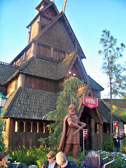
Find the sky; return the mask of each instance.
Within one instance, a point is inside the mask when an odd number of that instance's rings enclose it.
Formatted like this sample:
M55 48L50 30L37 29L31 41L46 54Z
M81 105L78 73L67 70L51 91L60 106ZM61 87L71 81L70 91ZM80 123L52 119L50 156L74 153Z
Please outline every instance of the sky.
M98 54L98 50L103 49L99 42L102 34L102 31L106 29L110 31L111 35L113 35L117 40L118 47L122 42L126 44L126 0L71 0L67 0L67 2L65 10L65 14L79 42L85 54L86 58L87 59L83 59L83 64L86 70L87 74L91 76L95 81L101 85L105 89L101 93L102 98L109 98L109 89L107 85L108 81L108 77L102 72L103 57ZM37 14L37 10L35 8L42 0L0 0L0 22L1 20L0 27L0 61L4 62L9 63L24 49L27 44L28 31L29 31L26 27L31 21L35 16ZM54 0L54 1L60 13L61 12L64 0ZM126 51L124 54L124 62L126 59Z

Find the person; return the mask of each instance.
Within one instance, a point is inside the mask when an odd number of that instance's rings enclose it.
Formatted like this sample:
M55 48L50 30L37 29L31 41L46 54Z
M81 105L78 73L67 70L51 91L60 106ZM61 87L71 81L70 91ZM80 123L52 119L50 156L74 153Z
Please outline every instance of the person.
M54 151L50 151L46 156L48 160L49 161L45 161L42 166L42 168L57 168L58 164L57 166L56 159L56 153Z
M113 137L114 148L114 152L120 152L120 139L121 141L124 137L123 135L122 137L118 136L118 132L117 131Z
M104 164L104 162L99 153L95 151L90 151L87 156L86 155L85 161L82 162L82 168L102 168Z
M61 151L65 153L66 156L71 149L72 151L73 159L76 160L77 158L77 152L80 146L80 130L86 126L86 124L82 122L80 122L76 114L75 113L75 106L72 104L70 104L68 108L68 114L65 116L64 121L62 135L61 139L59 144L58 151Z
M62 152L58 152L56 155L56 161L59 166L58 168L77 168L76 164L72 161L68 161L65 154Z
M7 152L0 152L0 168L4 168L8 167L6 163L7 163L8 159L8 157L6 153Z

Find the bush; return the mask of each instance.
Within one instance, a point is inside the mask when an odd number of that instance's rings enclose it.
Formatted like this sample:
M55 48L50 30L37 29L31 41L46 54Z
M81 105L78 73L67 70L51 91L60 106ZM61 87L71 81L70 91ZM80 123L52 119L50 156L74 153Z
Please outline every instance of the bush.
M107 168L126 168L126 155L118 152L114 152L116 153L112 152L112 153L104 151L98 151L100 154L102 158L107 157L105 156L113 155L114 161L112 164L108 165L107 164ZM108 163L110 160L107 160Z
M27 164L28 165L34 164L38 165L39 168L41 168L45 160L47 160L46 155L51 149L57 153L57 151L55 147L53 148L48 148L45 146L41 146L38 148L35 147L27 149L25 147L17 149L18 150L10 151L9 153L12 158L13 161L15 161ZM110 165L107 166L107 168L126 168L126 155L121 153L114 153L114 157L115 161ZM75 162L77 166L77 168L81 168L82 161L86 160L85 159L85 156L90 151L85 151L85 155L81 151L78 151L77 160ZM101 150L97 152L99 152L102 158L103 158L110 155L111 154L110 152L102 151ZM72 153L69 153L68 157L67 155L68 160L73 161ZM106 161L110 161L110 159Z
M122 146L122 152L126 154L126 136L124 139L124 142Z
M55 148L51 149L46 147L47 146L40 146L39 148L33 147L32 149L32 147L28 149L24 148L26 147L15 149L17 150L10 151L9 154L12 159L12 162L15 162L13 161L24 163L28 165L36 164L37 165L40 167L41 167L44 161L47 160L46 155L50 150L54 150L55 152Z
M103 150L105 151L112 152L113 150L113 140L109 138L111 137L106 137L108 136L104 137L103 138Z

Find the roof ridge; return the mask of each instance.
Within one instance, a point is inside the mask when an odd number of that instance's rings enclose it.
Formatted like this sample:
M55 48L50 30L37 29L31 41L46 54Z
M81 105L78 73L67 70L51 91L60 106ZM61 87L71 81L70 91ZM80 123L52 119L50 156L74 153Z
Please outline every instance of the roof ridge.
M97 85L103 90L105 89L97 82L89 75L88 76L89 80L91 80L97 84L95 85ZM89 81L89 83L90 83L90 82Z
M35 58L34 56L32 57L23 64L21 64L20 68L19 66L19 71L21 71L25 69L25 67L29 65Z
M9 65L9 63L4 62L0 61L0 64L3 65Z
M55 17L54 18L51 22L48 23L50 24L48 24L42 29L38 35L33 38L33 40L37 40L42 34L46 32L46 30L52 26L63 14L62 12L60 13Z
M8 66L9 67L14 68L18 68L18 66L13 66L9 63L4 62L0 61L0 65Z
M15 93L10 103L7 108L6 112L5 113L6 118L9 111L10 110L12 105L13 105L14 102L21 90L21 87L19 87L19 88L11 93L8 98L8 100L10 96L15 92Z

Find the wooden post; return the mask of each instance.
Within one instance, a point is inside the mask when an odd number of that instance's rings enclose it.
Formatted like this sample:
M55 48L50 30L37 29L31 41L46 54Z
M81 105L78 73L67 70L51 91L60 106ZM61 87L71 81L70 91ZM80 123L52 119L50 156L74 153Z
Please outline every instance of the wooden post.
M67 0L64 0L64 3L62 9L63 14L65 12L65 8L66 6Z
M83 131L83 153L85 157L85 145L84 132L84 128Z

